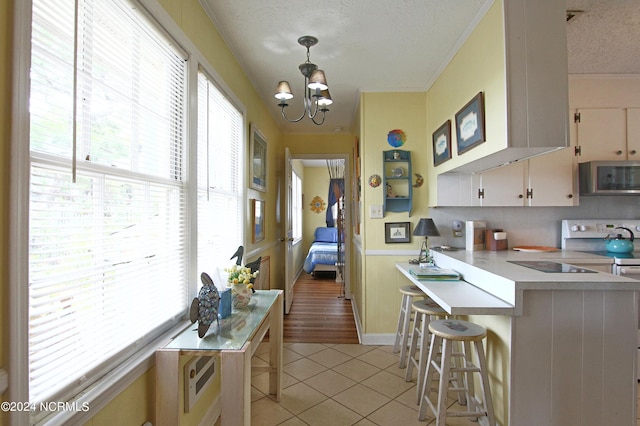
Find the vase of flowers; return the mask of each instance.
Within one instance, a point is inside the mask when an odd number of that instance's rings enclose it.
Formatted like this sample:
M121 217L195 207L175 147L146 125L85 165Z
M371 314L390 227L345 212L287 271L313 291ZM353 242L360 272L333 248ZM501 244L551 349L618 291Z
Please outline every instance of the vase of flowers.
M258 271L252 273L250 268L237 265L234 266L225 270L228 274L228 286L231 287L232 297L232 306L237 309L241 309L246 308L250 301L253 292L252 289L253 285L250 281L258 275Z

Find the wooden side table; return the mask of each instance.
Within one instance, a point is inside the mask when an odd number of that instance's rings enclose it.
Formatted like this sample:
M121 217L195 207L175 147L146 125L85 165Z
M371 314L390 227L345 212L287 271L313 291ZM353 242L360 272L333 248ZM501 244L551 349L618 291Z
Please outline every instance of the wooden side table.
M283 290L257 290L247 309L233 311L231 316L220 321L220 327L212 325L207 335L200 339L197 334L197 327L191 326L173 338L167 345L156 352L156 425L174 426L180 424L179 399L184 385L179 382L179 355L210 356L215 352L220 353L221 395L221 425L226 426L251 425L251 358L265 335L269 330L270 356L270 366L264 367L269 373L269 392L279 402L281 398L282 385L283 319Z

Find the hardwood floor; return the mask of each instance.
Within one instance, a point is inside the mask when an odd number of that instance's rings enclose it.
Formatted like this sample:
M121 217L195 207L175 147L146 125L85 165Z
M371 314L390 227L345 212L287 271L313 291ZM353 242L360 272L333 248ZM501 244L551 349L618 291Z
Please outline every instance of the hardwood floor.
M290 313L284 316L284 343L333 343L338 344L359 343L354 319L350 301L340 297L342 293L342 285L335 282L335 276L329 273L320 275L316 278L303 272L294 287L294 298Z

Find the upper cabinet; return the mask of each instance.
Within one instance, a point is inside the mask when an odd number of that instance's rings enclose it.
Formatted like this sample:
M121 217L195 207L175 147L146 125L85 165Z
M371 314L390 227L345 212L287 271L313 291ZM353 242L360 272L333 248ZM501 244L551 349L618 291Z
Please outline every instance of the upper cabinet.
M500 102L505 102L504 111L488 104L485 117L487 124L487 140L484 147L476 148L476 152L465 153L442 167L436 172L474 173L563 148L569 147L568 133L569 129L568 73L565 2L554 0L503 0L504 47L504 69L496 72L494 79L504 76L506 92ZM497 88L490 79L480 85L489 104L491 98L500 96ZM474 80L475 66L470 66L468 78ZM434 111L438 111L439 97L433 97ZM501 137L502 128L506 130L506 137ZM451 96L450 92L437 95Z
M578 200L574 174L574 156L572 148L565 148L553 152L517 162L501 167L470 175L458 174L448 174L439 176L438 183L438 206L481 206L485 207L552 206L572 206L577 204Z
M478 174L473 181L477 186L477 201L473 201L473 205L486 206L573 206L575 202L575 193L573 173L573 152L569 147L555 152L542 155Z
M577 145L576 151L579 163L594 161L640 160L640 108L578 108L574 116Z

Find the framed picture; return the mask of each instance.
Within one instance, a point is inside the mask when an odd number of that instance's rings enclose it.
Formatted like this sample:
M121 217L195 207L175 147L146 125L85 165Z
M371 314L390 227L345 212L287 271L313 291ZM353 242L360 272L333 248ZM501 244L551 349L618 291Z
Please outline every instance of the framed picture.
M403 243L410 242L411 235L410 232L410 222L399 222L395 223L385 223L385 243Z
M264 200L252 199L252 242L255 243L263 240L265 236L264 222L265 204Z
M451 120L447 120L444 124L439 127L432 135L433 145L433 156L434 166L437 166L451 158Z
M259 191L266 192L267 166L267 144L266 140L262 134L252 122L250 129L250 157L251 161L250 168L250 187Z
M485 133L484 101L482 91L480 92L459 111L455 114L457 142L457 151L459 155L473 148L486 140Z

